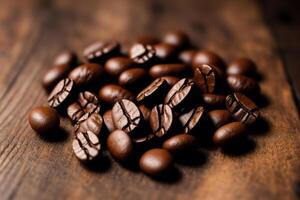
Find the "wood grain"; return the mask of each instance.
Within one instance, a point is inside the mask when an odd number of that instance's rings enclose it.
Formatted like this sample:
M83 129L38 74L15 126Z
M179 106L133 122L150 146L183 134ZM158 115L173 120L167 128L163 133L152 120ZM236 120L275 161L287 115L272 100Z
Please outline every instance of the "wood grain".
M276 43L262 15L258 3L249 0L233 1L224 1L221 6L218 0L200 2L196 0L184 1L132 1L128 0L118 1L99 1L93 0L86 2L76 0L72 1L60 0L48 1L20 0L0 0L0 70L0 189L1 199L213 199L297 199L296 188L300 170L299 148L300 140L299 131L300 125L290 86L286 80L283 64L276 48ZM77 161L71 150L71 133L63 140L56 142L45 141L36 136L27 124L27 113L34 105L46 104L46 96L41 87L40 80L43 74L51 64L51 60L56 53L65 48L75 49L79 52L88 43L98 39L117 38L123 41L143 33L159 35L166 31L178 28L187 31L191 37L199 46L214 50L223 56L228 61L238 56L247 56L256 61L263 76L261 86L266 99L262 113L261 127L251 134L252 139L242 155L236 155L215 150L204 149L192 158L195 162L188 164L177 164L178 172L173 174L172 180L154 180L137 171L125 169L105 156L100 164L92 168L86 168ZM65 129L71 132L71 127L68 122L64 122Z

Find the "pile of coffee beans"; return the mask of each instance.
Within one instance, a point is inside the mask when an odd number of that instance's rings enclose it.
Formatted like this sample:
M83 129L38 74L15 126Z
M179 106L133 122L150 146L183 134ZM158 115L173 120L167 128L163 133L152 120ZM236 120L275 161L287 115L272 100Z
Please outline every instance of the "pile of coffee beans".
M99 41L87 47L83 52L84 62L72 51L67 51L60 54L54 59L53 66L45 75L43 79L43 86L49 93L48 102L49 106L34 108L29 115L29 123L36 132L44 136L51 135L60 128L60 116L68 116L74 127L72 147L75 155L82 162L92 163L102 155L103 151L107 150L116 161L122 164L129 163L139 165L141 170L145 173L152 176L160 175L172 168L177 155L187 155L192 151L196 151L201 145L210 144L217 146L235 145L245 138L250 127L259 117L259 108L254 102L260 97L260 88L256 79L257 71L255 63L247 58L237 58L227 65L221 57L212 51L195 49L186 34L178 31L173 31L166 34L160 39L149 36L138 37L130 47L125 48L116 41Z

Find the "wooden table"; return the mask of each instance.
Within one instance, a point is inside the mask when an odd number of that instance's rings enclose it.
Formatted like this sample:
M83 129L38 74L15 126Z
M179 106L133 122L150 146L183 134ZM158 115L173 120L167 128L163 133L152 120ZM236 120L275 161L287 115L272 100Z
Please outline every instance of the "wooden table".
M260 3L248 0L232 1L201 1L196 0L186 1L166 1L152 0L144 1L116 0L103 1L58 0L54 1L44 0L0 0L0 165L0 199L109 199L210 199L214 200L249 199L296 199L300 192L300 157L299 119L290 86L287 80L277 41L265 19ZM193 157L194 162L177 164L178 172L169 180L154 180L137 171L125 169L107 157L95 168L87 168L79 164L73 154L71 147L72 134L58 142L48 142L40 139L30 128L27 122L28 110L37 105L46 104L46 95L41 86L40 81L50 64L54 55L66 48L76 49L79 53L90 42L100 39L117 38L123 41L144 33L159 35L171 29L186 30L197 45L216 51L228 61L238 56L247 56L255 60L263 77L261 86L265 99L261 112L263 117L260 128L251 133L251 141L238 153L224 153L217 149L211 150L204 149ZM71 125L65 122L64 127L71 131Z

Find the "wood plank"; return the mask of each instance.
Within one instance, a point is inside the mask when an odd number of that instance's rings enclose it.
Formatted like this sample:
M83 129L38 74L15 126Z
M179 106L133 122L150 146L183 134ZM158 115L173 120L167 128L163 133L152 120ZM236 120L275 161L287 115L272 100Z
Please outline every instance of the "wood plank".
M4 1L9 7L0 6L0 25L6 27L0 31L1 72L0 77L0 155L0 189L1 199L128 199L277 199L296 199L294 187L299 176L299 131L299 119L292 98L291 89L284 75L283 64L276 50L276 44L272 35L264 21L258 5L250 0L224 2L221 7L218 0L201 2L194 0L188 2L158 1L132 1L128 0L118 1L99 1L93 0L87 3L77 0L36 1L26 0L21 5L17 0ZM51 61L54 54L67 47L79 50L93 40L118 37L122 40L144 33L161 34L167 30L179 28L187 31L198 45L217 51L228 61L237 56L248 56L256 61L264 78L261 84L263 92L270 103L261 110L264 120L261 133L252 133L253 146L248 153L238 156L223 153L218 150L203 150L192 159L200 161L191 165L177 164L178 174L168 182L154 180L137 171L125 169L106 157L95 169L88 169L79 164L71 150L72 133L63 141L50 143L39 139L28 126L26 116L31 107L45 103L46 97L40 85L40 79ZM64 127L70 131L72 126L64 121Z

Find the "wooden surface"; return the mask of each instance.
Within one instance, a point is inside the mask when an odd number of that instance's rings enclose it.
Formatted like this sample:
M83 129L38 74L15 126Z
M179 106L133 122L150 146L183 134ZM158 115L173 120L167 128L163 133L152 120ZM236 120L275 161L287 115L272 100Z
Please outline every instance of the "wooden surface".
M278 45L264 18L260 5L250 0L226 1L221 5L218 0L201 2L197 0L185 1L132 1L128 0L116 1L82 1L78 0L68 1L0 0L0 165L0 199L155 199L210 199L214 200L245 199L296 199L300 191L300 157L300 138L299 131L300 125L290 86L287 81L281 56L277 50ZM94 168L87 168L79 164L71 150L71 133L57 142L49 142L42 140L33 133L27 122L28 111L34 106L46 103L46 96L40 84L41 77L46 71L54 55L65 48L76 49L79 53L86 44L98 39L118 38L122 41L144 33L161 34L168 30L179 28L186 31L199 46L214 50L223 56L227 61L238 56L247 56L255 60L263 77L261 84L262 90L265 95L262 112L263 120L258 129L251 134L252 139L240 154L204 149L192 158L194 162L177 165L178 172L173 175L170 180L154 180L137 171L125 169L106 157ZM71 130L70 124L65 123L66 129Z

